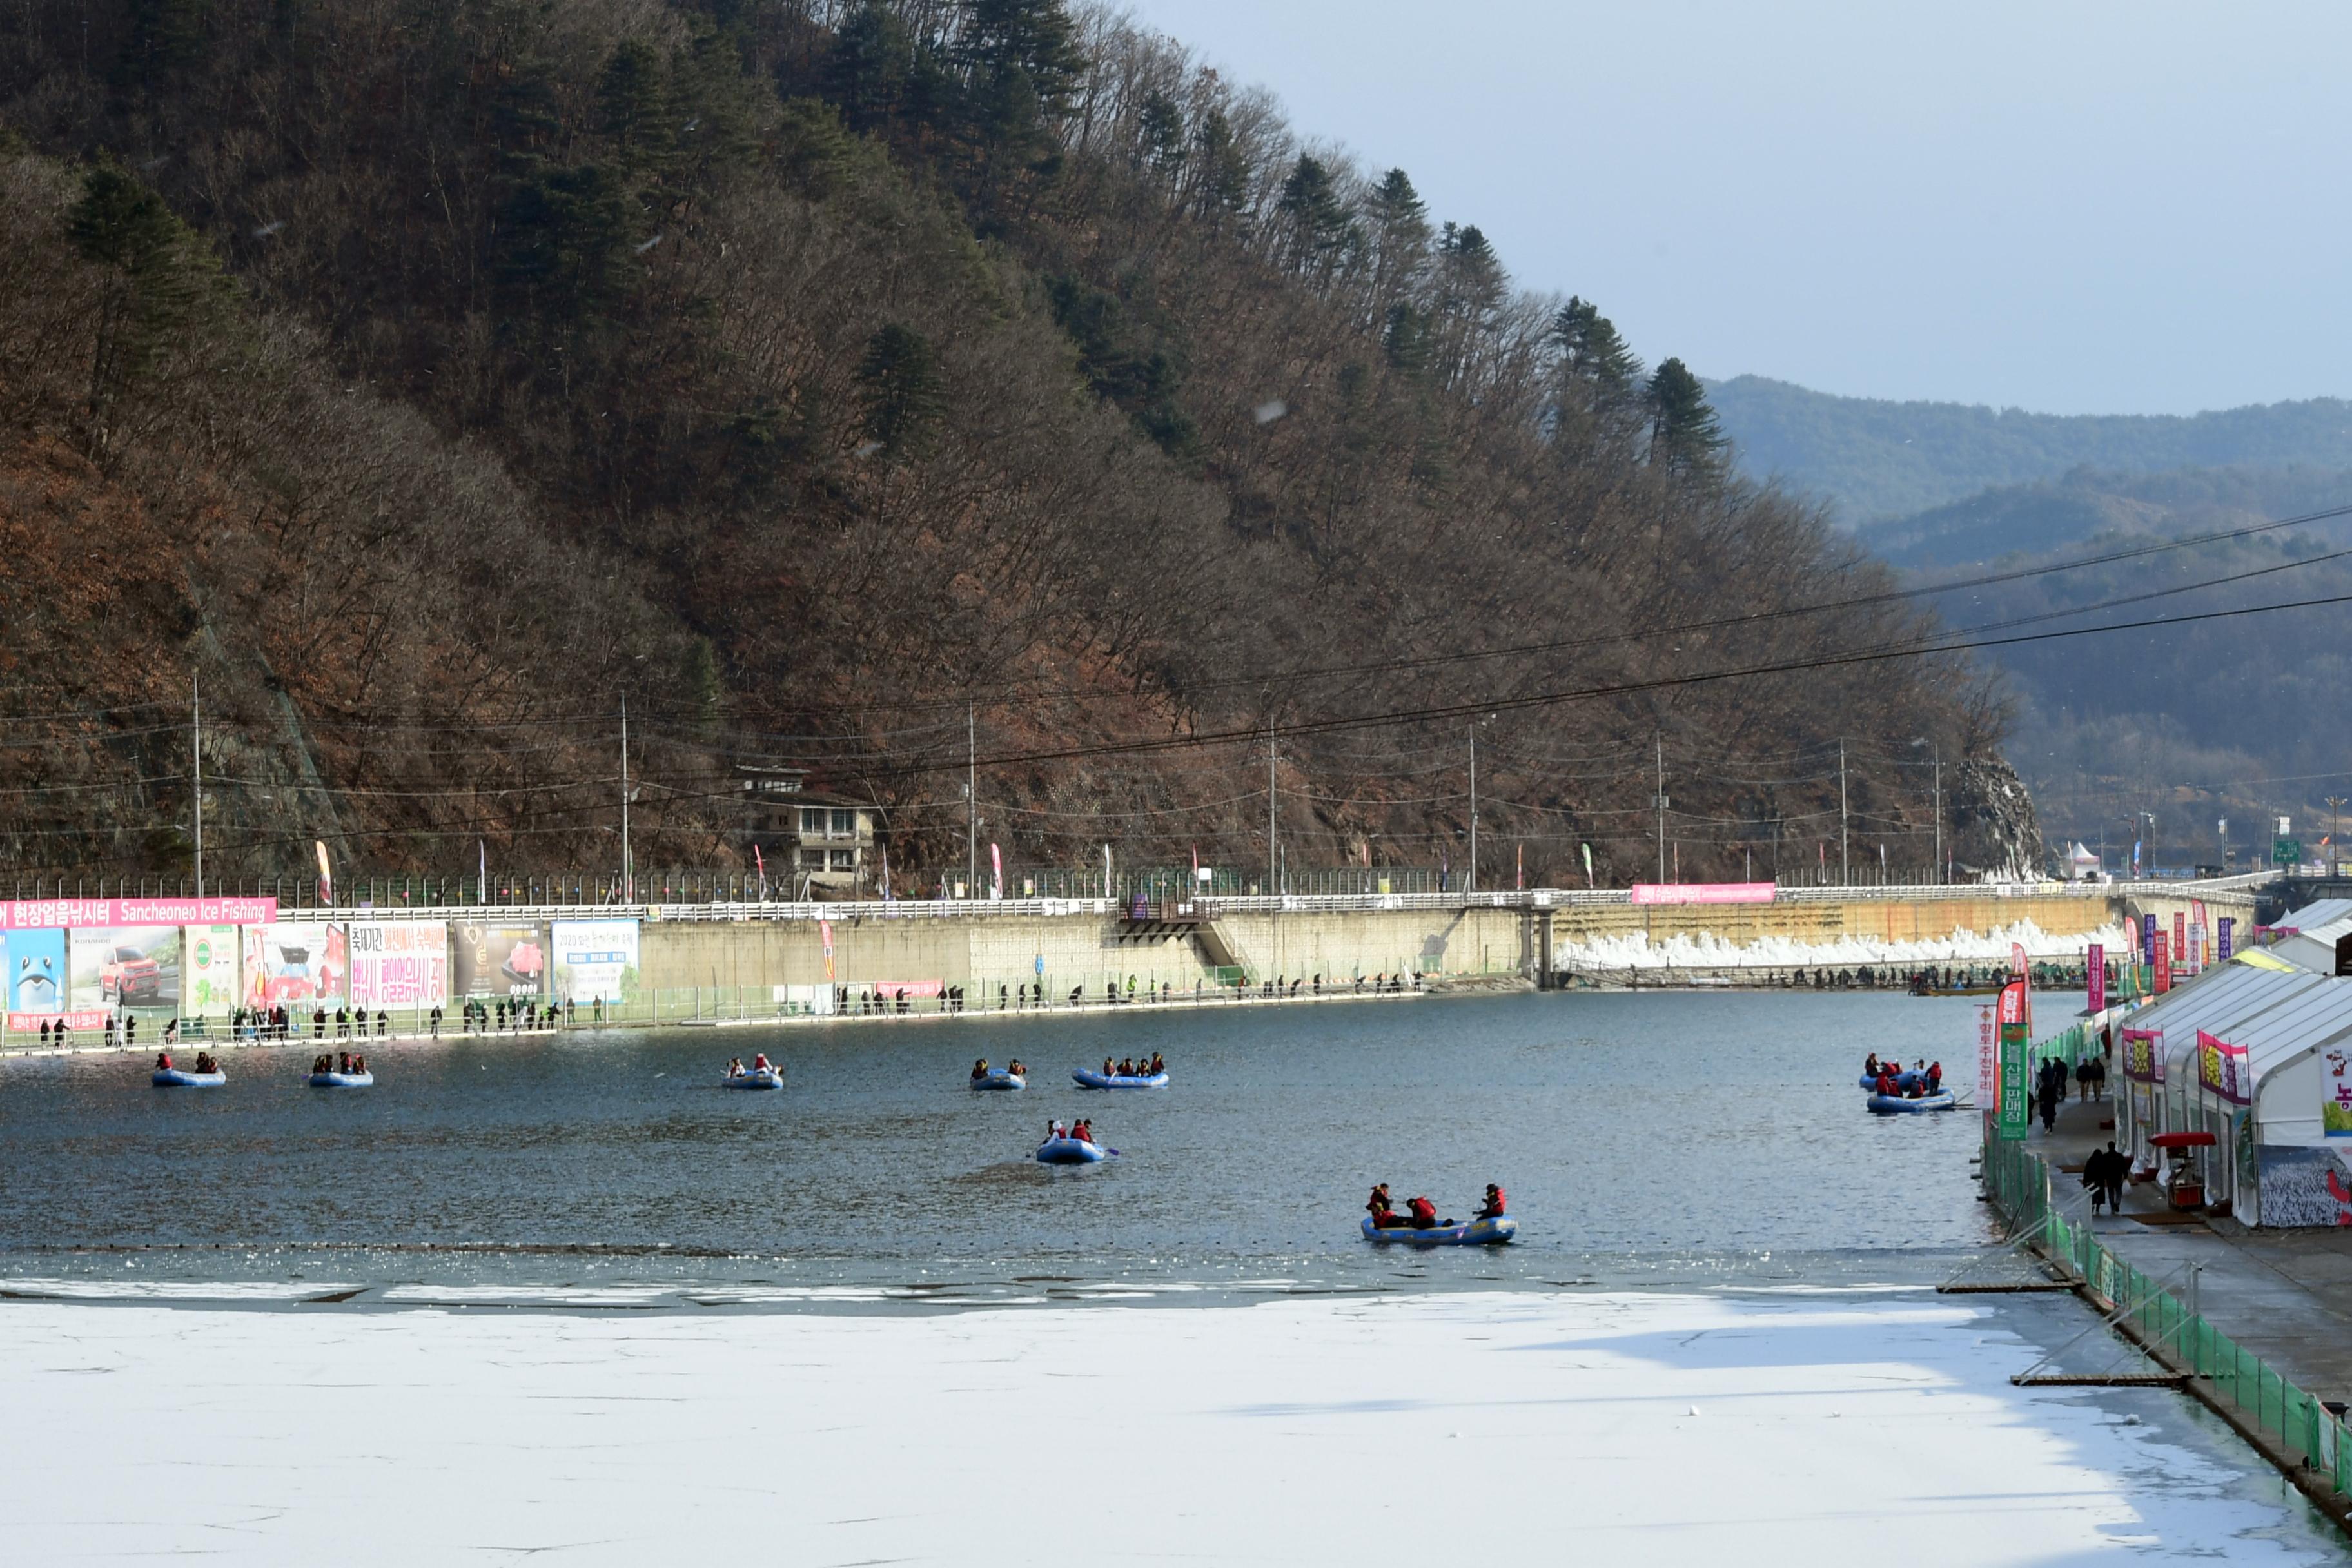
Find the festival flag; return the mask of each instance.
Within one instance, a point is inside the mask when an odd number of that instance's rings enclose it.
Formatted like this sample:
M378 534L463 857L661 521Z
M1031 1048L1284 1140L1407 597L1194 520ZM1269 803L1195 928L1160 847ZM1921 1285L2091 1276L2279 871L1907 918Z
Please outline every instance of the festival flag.
M328 850L322 840L314 841L320 875L320 901L331 908L334 902L332 891L331 874Z
M478 837L478 901L488 904L486 842Z
M833 925L829 921L820 920L819 925L824 966L825 980L830 984L835 978L835 972Z
M755 865L758 871L759 900L762 902L767 901L768 892L768 884L764 868L764 860L760 847L755 842L754 847Z
M1516 888L1520 890L1525 889L1524 844L1517 846Z
M2086 959L2087 1009L2095 1015L2105 1007L2105 951L2103 943L2089 944Z
M1595 887L1592 852L1589 842L1580 845L1585 869L1588 877L1588 889Z
M992 842L991 847L992 867L992 880L990 897L992 901L1001 901L1003 895L1003 880L1001 850L997 843Z

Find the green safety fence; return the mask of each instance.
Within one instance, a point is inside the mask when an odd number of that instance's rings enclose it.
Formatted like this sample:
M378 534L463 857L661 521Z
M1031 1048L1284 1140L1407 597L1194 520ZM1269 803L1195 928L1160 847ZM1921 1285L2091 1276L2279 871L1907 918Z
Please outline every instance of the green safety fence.
M1989 1195L2021 1236L2039 1231L2038 1244L2046 1254L2063 1261L2166 1360L2205 1384L2211 1394L2305 1465L2327 1475L2335 1494L2352 1493L2352 1447L2342 1420L2277 1370L2223 1334L2159 1283L2107 1250L2088 1226L2067 1219L2050 1201L2048 1170L2042 1160L2015 1142L1995 1139L1986 1145L1982 1176Z

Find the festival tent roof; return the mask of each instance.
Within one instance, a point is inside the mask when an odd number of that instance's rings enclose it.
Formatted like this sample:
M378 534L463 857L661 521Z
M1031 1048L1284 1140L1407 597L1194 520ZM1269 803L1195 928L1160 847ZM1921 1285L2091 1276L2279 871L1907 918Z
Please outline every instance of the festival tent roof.
M2274 927L2310 931L2319 926L2339 922L2352 922L2352 899L2325 899L2288 912L2271 923Z
M2289 921L2297 927L2296 933L2282 938L2268 950L2285 961L2314 973L2328 974L2334 972L2336 942L2352 931L2352 911L2312 923ZM2344 904L2347 900L2326 900L2313 907L2315 910Z
M2212 971L2130 1016L2125 1027L2161 1031L2167 1078L2176 1081L2193 1068L2197 1031L2202 1028L2235 1044L2240 1032L2268 1013L2327 983L2323 976L2299 971L2287 973L2232 965Z
M2292 996L2233 1029L2208 1029L2228 1043L2246 1047L2252 1086L2257 1095L2266 1076L2315 1050L2352 1035L2352 980L2315 975L2315 984L2297 989Z

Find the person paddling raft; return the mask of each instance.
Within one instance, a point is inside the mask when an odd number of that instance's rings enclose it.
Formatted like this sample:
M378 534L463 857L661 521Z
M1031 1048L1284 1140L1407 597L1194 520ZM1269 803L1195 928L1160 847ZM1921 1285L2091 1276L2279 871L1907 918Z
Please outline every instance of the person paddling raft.
M772 1070L772 1067L764 1053L755 1053L755 1057L751 1069L755 1072L763 1072Z
M1505 1192L1498 1184L1489 1184L1486 1188L1484 1204L1474 1215L1474 1220L1482 1221L1504 1216L1507 1211Z
M1433 1203L1424 1195L1417 1195L1407 1201L1411 1227L1417 1229L1435 1228L1438 1225L1437 1212Z
M156 1063L156 1070L166 1071L173 1069L173 1063L169 1052L160 1052Z
M1864 1076L1875 1079L1881 1077L1884 1068L1874 1051L1867 1056L1864 1067Z
M1932 1095L1940 1092L1940 1084L1943 1072L1939 1060L1930 1062L1926 1070L1926 1082L1928 1094Z
M982 1080L989 1076L989 1064L986 1058L977 1059L970 1076L973 1081Z
M1392 1228L1405 1225L1407 1220L1395 1213L1387 1183L1374 1184L1366 1207L1376 1228Z

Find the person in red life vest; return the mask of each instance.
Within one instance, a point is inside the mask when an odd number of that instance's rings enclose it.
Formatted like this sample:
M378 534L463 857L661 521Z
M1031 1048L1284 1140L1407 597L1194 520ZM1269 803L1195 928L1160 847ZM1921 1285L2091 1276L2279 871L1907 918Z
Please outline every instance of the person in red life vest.
M1490 1184L1486 1186L1484 1204L1474 1215L1474 1220L1484 1220L1500 1217L1506 1214L1506 1194L1497 1184Z
M1437 1223L1437 1213L1433 1202L1424 1195L1417 1195L1408 1201L1412 1227L1418 1229L1433 1228Z
M1893 1097L1898 1093L1897 1081L1892 1067L1882 1066L1874 1089L1875 1093L1882 1096Z
M752 1066L752 1071L770 1070L771 1065L763 1053L756 1053Z
M1093 1142L1090 1119L1081 1119L1074 1123L1070 1131L1070 1137L1077 1141L1089 1143Z
M1927 1093L1932 1094L1939 1092L1942 1071L1939 1060L1929 1063L1926 1072Z
M1374 1185L1365 1208L1372 1218L1376 1228L1391 1228L1405 1223L1402 1218L1395 1214L1387 1184L1381 1183Z
M169 1052L159 1053L155 1070L172 1070L173 1065Z

